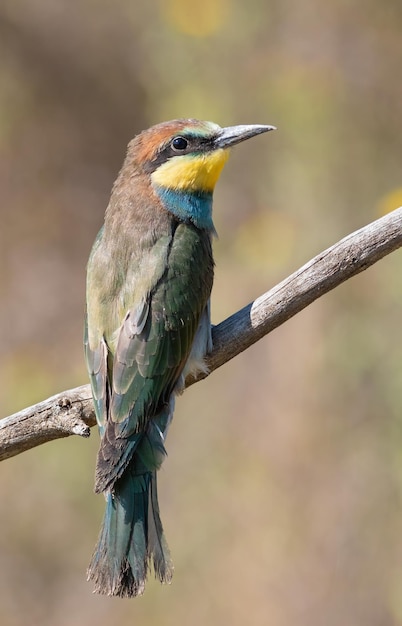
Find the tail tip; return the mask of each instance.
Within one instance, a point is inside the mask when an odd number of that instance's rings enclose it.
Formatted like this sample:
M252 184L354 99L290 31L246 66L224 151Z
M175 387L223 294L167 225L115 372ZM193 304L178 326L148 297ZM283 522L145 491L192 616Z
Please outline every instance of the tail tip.
M99 575L99 572L94 571L90 567L87 571L87 581L94 583L93 593L112 597L131 598L143 595L145 588L145 580L136 581L130 576L119 576L115 578L111 578L107 576Z

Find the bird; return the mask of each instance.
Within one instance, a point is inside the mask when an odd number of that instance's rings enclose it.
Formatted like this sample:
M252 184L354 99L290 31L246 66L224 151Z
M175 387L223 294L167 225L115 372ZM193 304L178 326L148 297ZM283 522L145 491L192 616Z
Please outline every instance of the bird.
M192 119L180 119L158 124L138 134L128 145L125 161L113 186L103 225L96 238L88 261L84 342L85 358L90 381L100 439L95 472L95 492L104 494L106 506L102 527L87 573L88 580L93 582L95 592L110 596L133 597L143 594L150 568L162 583L171 583L173 565L160 517L157 490L157 473L166 455L165 441L174 410L175 397L184 390L186 376L207 372L205 357L212 348L210 301L214 270L212 239L216 233L212 217L213 191L233 145L276 128L270 125L242 125L222 127L214 123Z

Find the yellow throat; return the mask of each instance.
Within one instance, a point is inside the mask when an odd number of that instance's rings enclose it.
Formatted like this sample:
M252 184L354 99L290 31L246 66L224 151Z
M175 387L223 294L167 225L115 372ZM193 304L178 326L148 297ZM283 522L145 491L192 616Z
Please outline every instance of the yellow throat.
M151 179L154 184L170 189L181 191L196 192L213 192L215 186L229 155L229 149L217 149L217 150L203 154L176 156L168 160L152 173Z

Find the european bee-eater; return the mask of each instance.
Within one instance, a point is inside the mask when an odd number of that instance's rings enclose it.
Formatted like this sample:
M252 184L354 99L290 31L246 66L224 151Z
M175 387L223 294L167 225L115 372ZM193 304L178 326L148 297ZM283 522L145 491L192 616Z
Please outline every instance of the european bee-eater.
M85 331L85 352L101 440L97 459L95 491L105 493L106 510L98 543L88 570L88 578L94 581L96 592L115 596L132 597L143 593L150 563L161 582L171 582L173 566L160 519L157 495L156 473L165 458L165 440L173 412L175 395L183 389L186 376L205 370L204 356L212 349L209 301L213 280L213 262L211 238L215 231L212 219L212 194L231 146L275 127L264 125L246 125L222 128L213 123L187 119L163 123L142 132L129 143L126 159L114 185L103 226L96 239L89 259L87 277L87 307Z

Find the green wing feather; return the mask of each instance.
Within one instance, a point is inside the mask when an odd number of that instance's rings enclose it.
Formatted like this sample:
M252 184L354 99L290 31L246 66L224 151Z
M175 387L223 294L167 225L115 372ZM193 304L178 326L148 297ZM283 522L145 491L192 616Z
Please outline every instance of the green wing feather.
M103 491L112 486L121 475L129 462L141 438L147 432L151 418L166 413L170 398L188 358L200 319L209 299L213 276L213 266L210 237L208 233L200 231L190 225L180 224L176 228L168 254L166 270L149 293L144 296L140 304L130 307L121 325L114 354L108 353L109 365L105 364L103 343L94 351L87 350L87 360L90 367L92 384L97 402L97 413L101 428L102 440L98 458L96 477L96 491ZM162 439L162 453L157 455L156 467L161 464L164 452Z
M98 426L102 436L107 417L108 394L109 388L107 373L107 355L108 351L107 346L103 338L95 350L92 350L89 345L88 334L88 320L86 316L84 331L84 350L88 372L89 374Z

